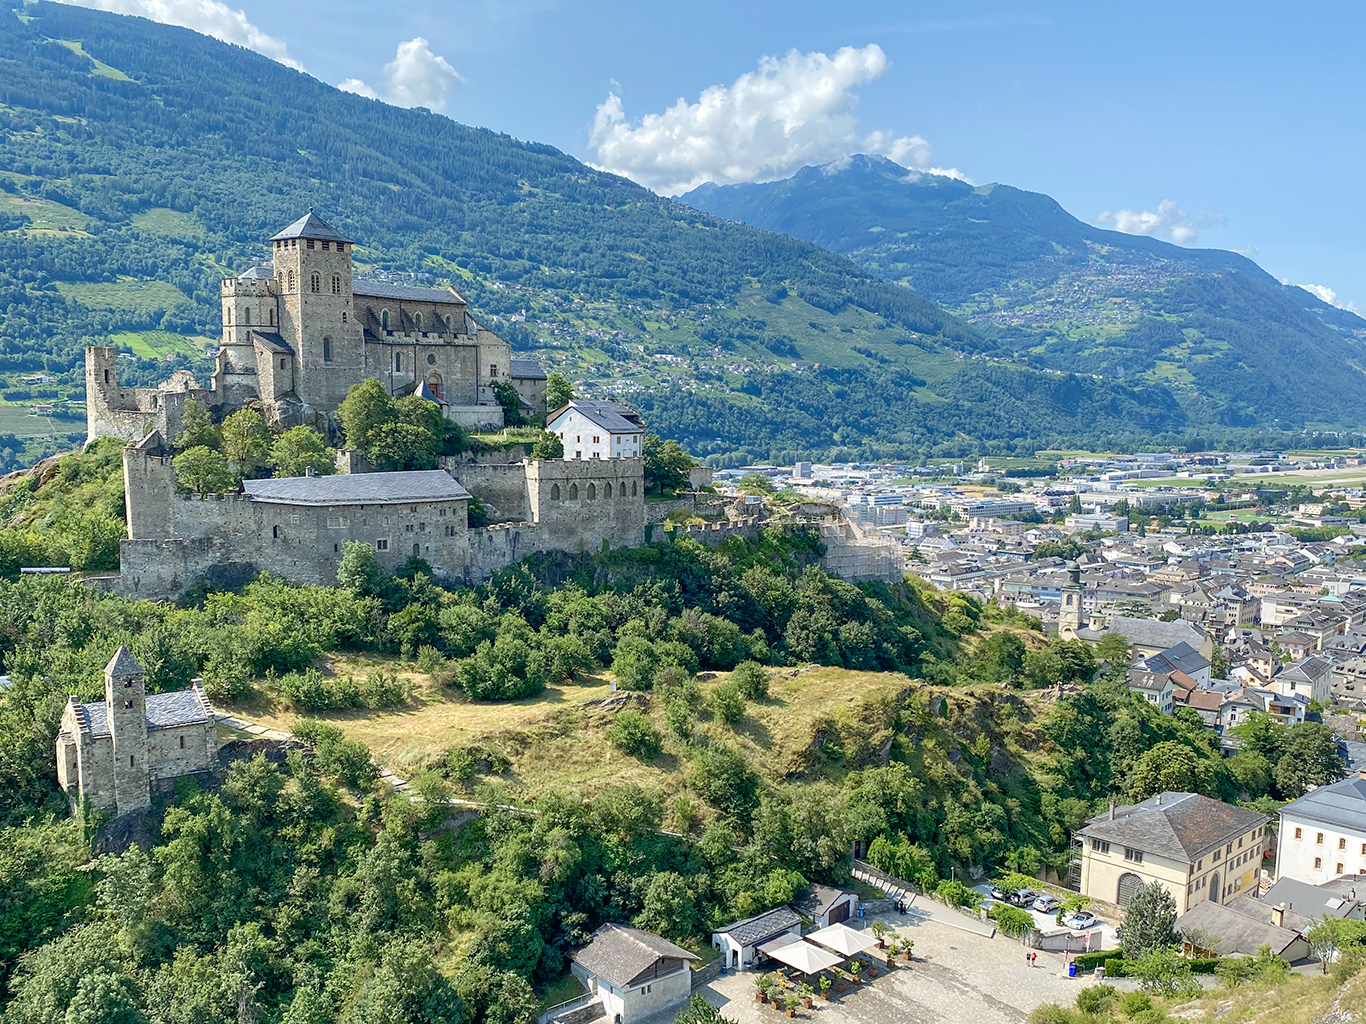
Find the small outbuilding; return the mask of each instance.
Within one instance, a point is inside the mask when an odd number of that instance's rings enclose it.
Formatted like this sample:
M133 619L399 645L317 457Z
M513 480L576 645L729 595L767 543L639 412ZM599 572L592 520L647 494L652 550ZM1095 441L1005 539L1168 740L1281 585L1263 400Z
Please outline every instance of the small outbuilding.
M623 1024L685 1002L690 997L692 976L689 963L698 959L695 955L659 936L622 925L609 923L596 930L589 944L571 954L571 972L601 1001L608 1024Z
M830 925L846 921L857 915L858 897L856 892L813 883L802 891L792 905L793 909L811 920L816 928L824 928Z
M712 933L713 947L721 951L726 967L734 969L753 963L760 947L777 939L783 938L783 945L800 940L803 922L799 914L789 907L783 906L730 924Z

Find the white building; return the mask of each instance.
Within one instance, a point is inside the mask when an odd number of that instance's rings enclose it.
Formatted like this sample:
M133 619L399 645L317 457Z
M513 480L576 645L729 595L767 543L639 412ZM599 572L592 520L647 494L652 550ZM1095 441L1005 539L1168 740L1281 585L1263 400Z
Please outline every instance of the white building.
M1295 879L1318 886L1340 875L1366 873L1366 772L1316 789L1281 808L1277 857L1277 877Z
M550 413L547 419L546 429L556 434L564 445L565 460L581 460L641 457L643 449L644 423L639 413L627 406L609 401L574 400L567 405Z
M683 1003L690 998L692 973L688 963L699 958L659 936L610 922L597 929L588 945L571 953L571 971L602 1004L607 1024L623 1024Z
M790 907L780 907L727 925L712 934L712 945L721 952L727 968L736 969L755 963L764 945L775 948L797 941L802 937L802 917Z

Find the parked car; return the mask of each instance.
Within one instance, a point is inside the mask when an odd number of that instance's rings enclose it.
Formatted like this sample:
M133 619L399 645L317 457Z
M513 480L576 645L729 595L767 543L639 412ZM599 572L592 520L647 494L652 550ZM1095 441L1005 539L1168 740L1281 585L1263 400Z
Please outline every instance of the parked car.
M1054 913L1062 905L1060 900L1050 895L1044 894L1038 896L1032 903L1033 909L1042 913Z
M990 890L990 899L1000 902L1009 902L1014 895L1014 891L1006 889L993 885Z
M1014 906L1024 908L1029 907L1038 896L1035 891L1026 888L1018 891L1007 897L1007 902Z
M1069 928L1075 930L1085 930L1093 928L1099 923L1097 917L1092 912L1080 911L1069 916L1064 919L1064 925Z

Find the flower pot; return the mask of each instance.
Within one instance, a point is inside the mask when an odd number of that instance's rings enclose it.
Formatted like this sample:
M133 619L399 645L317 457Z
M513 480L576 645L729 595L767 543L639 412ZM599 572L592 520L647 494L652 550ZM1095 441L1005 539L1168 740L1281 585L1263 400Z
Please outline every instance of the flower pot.
M756 999L761 1003L768 1003L768 997L766 993L761 991L756 993Z
M821 996L822 1000L827 1001L831 998L831 993L829 989L821 991Z
M912 959L912 953L909 949L903 952L904 961L909 963Z
M872 979L876 979L878 976L878 969L874 967L869 969L869 977Z
M811 996L802 996L802 1008L806 1010L811 1009Z
M785 1012L786 1016L790 1018L795 1018L796 1013L794 1009L787 1009Z

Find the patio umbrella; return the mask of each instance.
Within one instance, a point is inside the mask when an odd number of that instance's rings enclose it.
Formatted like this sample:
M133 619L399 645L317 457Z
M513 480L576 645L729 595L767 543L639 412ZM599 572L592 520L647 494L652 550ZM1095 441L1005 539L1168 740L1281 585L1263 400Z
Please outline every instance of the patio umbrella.
M843 958L803 940L769 951L768 956L790 966L806 976L836 966L842 962Z
M877 940L870 935L866 935L841 923L837 923L808 934L805 939L841 954L847 958L877 945Z

